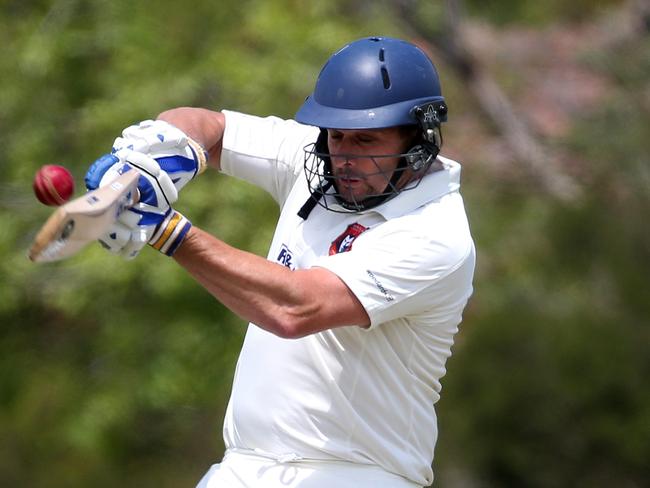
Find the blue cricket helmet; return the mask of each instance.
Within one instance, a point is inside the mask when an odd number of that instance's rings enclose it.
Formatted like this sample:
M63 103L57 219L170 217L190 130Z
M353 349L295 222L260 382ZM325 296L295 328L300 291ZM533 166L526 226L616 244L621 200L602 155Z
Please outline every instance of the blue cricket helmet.
M441 123L447 121L447 107L441 92L440 83L436 68L423 51L413 44L403 40L384 37L369 37L352 42L331 56L319 74L314 91L305 101L295 116L297 122L321 128L317 141L305 147L304 169L311 196L297 214L305 220L317 204L333 212L358 212L373 208L405 191L415 189L427 171L442 169L436 165L436 159L442 145ZM339 177L332 172L331 157L327 143L328 129L379 129L399 126L413 126L417 128L410 143L411 147L401 154L341 155L350 161L358 157L371 159L386 182L385 188L356 199L353 195L341 193ZM388 171L381 169L378 159L400 157L397 167Z
M350 129L370 129L419 124L414 111L415 107L428 104L445 109L439 111L441 123L446 120L446 109L436 68L426 54L415 45L403 40L386 37L369 37L352 42L331 56L319 74L314 91L305 101L294 117L300 123L325 128Z

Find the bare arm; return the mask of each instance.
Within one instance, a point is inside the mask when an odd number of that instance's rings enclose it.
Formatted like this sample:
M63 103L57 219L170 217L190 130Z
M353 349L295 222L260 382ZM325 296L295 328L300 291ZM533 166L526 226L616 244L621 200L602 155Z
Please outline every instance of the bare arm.
M327 329L347 325L369 326L370 322L368 315L359 301L346 285L332 272L323 268L314 268L294 271L258 256L232 247L194 226L187 237L174 255L174 259L214 296L236 314L281 337L296 338Z
M294 271L255 255L232 247L194 226L174 255L175 260L188 271L204 288L236 314L281 337L293 338L335 327L347 325L367 326L370 322L366 311L353 293L335 274L323 268L317 268ZM225 118L222 113L199 108L182 107L163 112L157 117L176 126L205 147L209 153L209 164L219 170L223 134L225 129Z
M201 144L208 152L208 164L216 169L220 169L220 161L222 145L222 140L225 128L225 117L221 112L213 111L201 108L185 107L181 107L165 111L158 115L158 119L168 122L182 130L190 137Z

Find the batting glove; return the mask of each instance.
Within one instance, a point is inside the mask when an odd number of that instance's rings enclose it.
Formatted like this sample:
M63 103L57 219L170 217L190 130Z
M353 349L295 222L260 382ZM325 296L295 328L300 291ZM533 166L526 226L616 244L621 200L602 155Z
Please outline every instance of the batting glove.
M116 222L106 235L100 238L100 243L111 252L128 260L135 258L147 243L160 252L168 256L172 256L184 239L192 226L191 222L179 212L171 208L160 224L140 225L126 219L121 219Z
M169 175L178 192L192 179L207 168L207 153L201 145L189 137L182 131L174 126L162 120L146 120L134 125L130 126L123 130L122 135L113 142L113 153L126 149L145 154L155 160L161 169Z
M85 183L88 190L92 190L110 183L120 175L128 171L138 171L140 175L138 183L139 201L130 208L122 213L111 229L106 234L100 238L100 242L111 252L122 256L128 259L134 258L151 238L156 230L172 213L171 206L177 199L178 195L177 190L168 173L162 170L157 161L144 154L126 149L122 149L113 154L108 154L101 157L92 164L85 177Z

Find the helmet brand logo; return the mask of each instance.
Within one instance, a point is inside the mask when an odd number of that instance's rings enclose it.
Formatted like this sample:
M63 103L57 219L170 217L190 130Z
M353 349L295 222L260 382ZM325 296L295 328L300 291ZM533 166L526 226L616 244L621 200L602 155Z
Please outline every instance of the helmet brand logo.
M358 223L353 223L348 226L345 231L332 242L329 249L329 255L339 254L338 253L351 251L354 240L362 233L368 229L368 228Z
M438 118L437 115L436 111L434 110L433 105L428 105L426 112L424 114L424 122L427 123L432 123L436 122Z

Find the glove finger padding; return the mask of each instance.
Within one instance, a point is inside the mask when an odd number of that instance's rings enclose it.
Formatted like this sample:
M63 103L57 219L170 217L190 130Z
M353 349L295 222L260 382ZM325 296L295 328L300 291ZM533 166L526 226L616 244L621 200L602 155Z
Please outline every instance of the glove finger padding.
M139 183L138 187L140 191L140 201L155 207L162 207L161 195L168 206L170 206L178 199L178 192L168 173L161 169L157 161L143 153L127 150L122 150L115 153L116 156L138 170L151 184L151 190L145 186L141 189Z
M113 153L103 155L93 162L86 173L84 179L85 185L88 191L94 190L98 188L107 171L121 161ZM116 178L119 174L114 173Z
M162 170L169 174L177 190L181 189L192 179L207 168L207 153L201 145L187 136L184 132L172 125L162 120L146 120L136 125L132 125L124 130L121 137L117 138L113 144L113 153L124 149L128 149L145 154L156 160Z
M127 260L134 259L148 242L154 232L155 226L136 226L132 228L128 228L119 222L116 222L108 233L100 238L99 243L113 254L117 255ZM116 239L111 238L117 234L119 237Z
M132 230L130 239L124 247L120 250L119 255L127 260L134 259L148 242L156 227L152 226L141 227L143 226L138 226Z
M99 239L101 245L113 254L120 256L128 260L135 258L146 244L151 240L154 233L162 224L138 225L140 218L139 214L132 212L123 212L106 234ZM162 218L164 223L167 217L172 213L171 208L167 215Z
M188 138L184 132L172 125L162 120L145 120L138 124L132 125L123 130L122 137L118 137L115 141L114 148L119 149L133 145L131 149L142 152L147 153L152 150L157 151L173 150L186 145Z
M106 233L98 239L99 241L105 249L114 254L120 254L123 248L129 243L133 229L133 227L130 227L119 221L116 221Z

